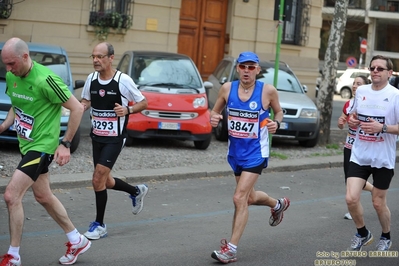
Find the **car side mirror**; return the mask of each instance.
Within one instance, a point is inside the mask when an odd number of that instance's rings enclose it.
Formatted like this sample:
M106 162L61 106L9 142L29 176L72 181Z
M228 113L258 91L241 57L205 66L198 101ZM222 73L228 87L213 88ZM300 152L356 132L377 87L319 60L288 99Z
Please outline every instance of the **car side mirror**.
M75 84L74 90L84 87L85 81L83 80L77 80L76 79Z
M308 91L308 89L306 85L304 85L302 86L305 93L309 92Z
M227 78L228 77L222 77L219 82L221 82L219 83L223 85L225 82L226 84Z
M208 90L213 88L213 84L211 82L207 81L205 81L204 84L205 89Z

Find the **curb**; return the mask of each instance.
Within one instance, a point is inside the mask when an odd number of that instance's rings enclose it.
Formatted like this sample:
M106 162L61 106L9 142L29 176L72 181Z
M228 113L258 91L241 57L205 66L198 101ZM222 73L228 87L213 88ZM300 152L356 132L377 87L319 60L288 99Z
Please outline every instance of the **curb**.
M200 178L207 178L233 175L231 168L227 162L219 165L201 165L166 168L113 171L113 175L124 180L129 183L135 184L139 183L154 182ZM275 172L290 172L313 169L324 169L343 167L343 155L333 155L335 156L301 158L288 161L283 160L271 161L269 167L263 170L262 174L269 174ZM87 173L80 173L66 174L50 175L51 189L65 189L83 187L92 187L91 178L93 173L89 172ZM0 193L3 194L8 183L9 179L0 178ZM396 153L396 162L399 162L399 150Z
M154 169L127 170L121 171L113 171L113 175L129 183L161 182L165 181L198 178L215 177L233 175L231 168L227 162L219 165L201 165ZM334 156L296 159L288 161L281 160L275 161L272 160L267 168L263 170L263 174L267 174L271 172L286 172L312 169L316 169L342 167L342 154ZM91 178L93 173L81 173L50 175L51 189L65 189L81 187L92 187ZM4 193L6 187L8 183L9 179L0 179L0 193Z

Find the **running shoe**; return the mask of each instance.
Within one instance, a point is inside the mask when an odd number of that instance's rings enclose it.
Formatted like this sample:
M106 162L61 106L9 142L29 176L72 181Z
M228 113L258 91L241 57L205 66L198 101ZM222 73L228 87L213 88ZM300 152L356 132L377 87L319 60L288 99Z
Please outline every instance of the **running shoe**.
M388 251L390 248L392 244L391 240L384 237L381 237L379 241L378 242L376 247L378 251Z
M344 215L344 219L352 220L352 217L350 213L349 212Z
M21 264L21 259L16 260L13 256L9 254L6 254L2 256L1 255L0 259L2 259L0 263L0 266L20 266Z
M147 194L148 192L148 187L146 184L142 184L135 187L141 192L136 196L129 195L132 201L133 208L132 211L134 215L136 215L141 212L143 208L143 204L144 198Z
M82 235L80 235L80 241L79 243L74 245L69 242L66 243L67 249L67 250L64 256L63 256L59 259L59 263L65 265L70 265L75 263L79 255L84 253L85 252L90 248L91 244L91 243L87 238Z
M367 246L369 244L373 241L373 237L370 231L368 229L368 234L366 237L362 237L358 234L355 234L353 238L352 239L352 243L348 250L353 251L361 251L361 250L363 246Z
M98 222L95 221L91 223L88 231L84 233L84 236L89 239L92 240L97 240L101 238L103 238L107 236L107 228L105 223L102 227Z
M221 242L221 247L220 251L214 251L211 256L212 258L226 264L228 263L237 261L236 252L231 251L229 247L226 239L222 239Z
M270 226L276 226L281 223L281 222L283 219L283 214L286 209L290 206L290 200L287 198L282 198L277 200L280 202L280 209L278 210L271 209L271 215L269 219L269 222Z

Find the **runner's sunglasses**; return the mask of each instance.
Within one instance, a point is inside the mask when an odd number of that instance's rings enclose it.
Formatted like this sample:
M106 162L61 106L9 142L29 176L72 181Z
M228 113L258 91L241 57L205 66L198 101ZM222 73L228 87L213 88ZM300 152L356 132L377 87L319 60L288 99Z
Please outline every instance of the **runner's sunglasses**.
M375 70L377 70L377 72L381 72L385 70L389 70L381 67L370 67L369 70L373 72Z
M242 70L248 69L248 70L252 71L256 69L257 67L257 65L249 65L239 64L238 67Z

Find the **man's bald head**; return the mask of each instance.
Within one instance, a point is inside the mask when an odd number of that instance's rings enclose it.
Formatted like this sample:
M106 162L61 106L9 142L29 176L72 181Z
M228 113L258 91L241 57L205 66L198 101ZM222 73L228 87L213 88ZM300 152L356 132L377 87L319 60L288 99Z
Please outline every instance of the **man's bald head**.
M19 38L13 37L15 38L12 38L7 41L6 42L3 47L2 52L8 53L12 53L10 54L16 56L21 56L24 54L29 54L29 50L28 46L24 41Z
M29 72L32 66L32 61L29 55L29 49L27 43L22 40L15 37L8 40L4 45L1 52L1 57L3 62L6 66L6 71L11 71L15 76L25 77Z

